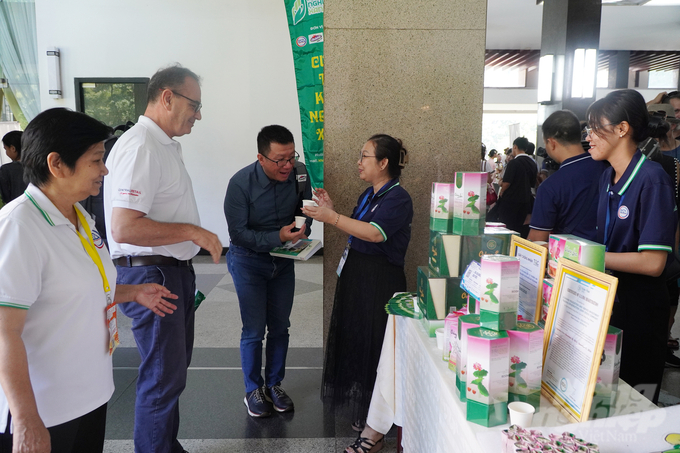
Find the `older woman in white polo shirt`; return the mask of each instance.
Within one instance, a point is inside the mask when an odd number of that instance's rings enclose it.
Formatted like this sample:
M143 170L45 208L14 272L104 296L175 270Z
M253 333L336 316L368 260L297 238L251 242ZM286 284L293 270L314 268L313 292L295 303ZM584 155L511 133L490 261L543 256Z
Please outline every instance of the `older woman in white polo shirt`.
M83 114L64 109L52 109L41 113L26 128L23 139L25 177L30 183L25 193L6 206L0 213L0 394L0 451L27 452L101 452L103 448L107 402L114 391L111 356L117 337L114 315L116 302L135 300L161 316L172 313L177 307L162 298L177 298L161 285L116 285L116 270L92 219L77 202L99 192L106 169L103 162L104 142L111 130L98 121Z

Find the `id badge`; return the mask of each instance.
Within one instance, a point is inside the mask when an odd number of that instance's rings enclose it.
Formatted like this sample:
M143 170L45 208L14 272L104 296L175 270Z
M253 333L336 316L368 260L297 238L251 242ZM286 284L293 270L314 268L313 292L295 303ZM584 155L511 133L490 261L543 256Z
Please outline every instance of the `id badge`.
M117 324L117 307L115 303L110 303L106 308L106 312L107 324L109 336L109 355L112 355L116 348L120 345L119 334Z
M340 277L343 268L347 258L350 247L350 246L351 245L347 244L343 252L338 266L336 272L337 276Z

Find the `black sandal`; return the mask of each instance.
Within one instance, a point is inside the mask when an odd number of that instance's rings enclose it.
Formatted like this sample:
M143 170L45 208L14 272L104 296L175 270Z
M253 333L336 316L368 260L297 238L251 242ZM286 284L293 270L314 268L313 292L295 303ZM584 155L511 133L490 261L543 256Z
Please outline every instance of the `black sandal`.
M350 448L352 453L375 453L381 450L384 446L384 435L379 440L375 441L371 440L371 439L359 436L352 445L348 446L345 452L347 452Z
M360 433L363 432L363 431L365 427L365 422L361 420L357 420L351 424L352 429L356 432Z

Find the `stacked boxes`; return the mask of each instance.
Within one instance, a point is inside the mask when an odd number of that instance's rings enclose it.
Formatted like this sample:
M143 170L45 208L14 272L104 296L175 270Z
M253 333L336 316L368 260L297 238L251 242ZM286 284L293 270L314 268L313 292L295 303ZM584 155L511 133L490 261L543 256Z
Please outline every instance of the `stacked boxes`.
M446 234L436 231L430 231L430 238L429 266L432 271L442 276L459 276L461 272L460 261L461 235Z
M551 234L549 238L549 250L548 273L550 277L555 277L559 258L565 258L601 272L605 272L604 262L605 246L596 242L590 241L573 235L559 234Z
M430 218L430 230L446 233L452 233L453 227L453 202L454 188L455 184L447 183L442 183L434 182L432 188Z
M468 374L466 386L467 406L467 420L487 427L505 424L507 419L508 387L509 338L508 333L489 330L482 327L468 329L467 335L467 368Z
M543 341L544 331L536 324L529 322L518 322L516 327L507 331L509 339L510 360L509 373L509 397L508 402L519 401L528 402L539 412L542 373Z
M480 322L482 327L498 331L511 329L515 327L517 320L517 313L519 302L519 277L520 263L518 258L501 255L484 255L481 260L482 288L483 294L480 295Z

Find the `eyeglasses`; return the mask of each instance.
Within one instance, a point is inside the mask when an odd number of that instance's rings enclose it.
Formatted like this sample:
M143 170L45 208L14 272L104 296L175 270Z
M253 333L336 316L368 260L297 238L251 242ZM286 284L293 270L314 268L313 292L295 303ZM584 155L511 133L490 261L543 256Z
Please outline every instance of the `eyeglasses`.
M591 135L596 134L598 130L605 126L621 124L619 123L608 123L603 125L594 127L587 126L583 129L585 130L587 135Z
M202 106L201 102L192 99L179 93L173 90L172 93L176 95L186 99L191 102L195 113L197 113L201 110Z
M299 155L296 151L294 157L287 159L273 160L269 158L265 155L261 154L264 158L274 163L279 167L284 167L289 163L293 166L298 159L299 161Z
M359 162L362 162L364 158L372 157L376 157L377 159L377 156L373 155L366 155L362 153L360 153Z

